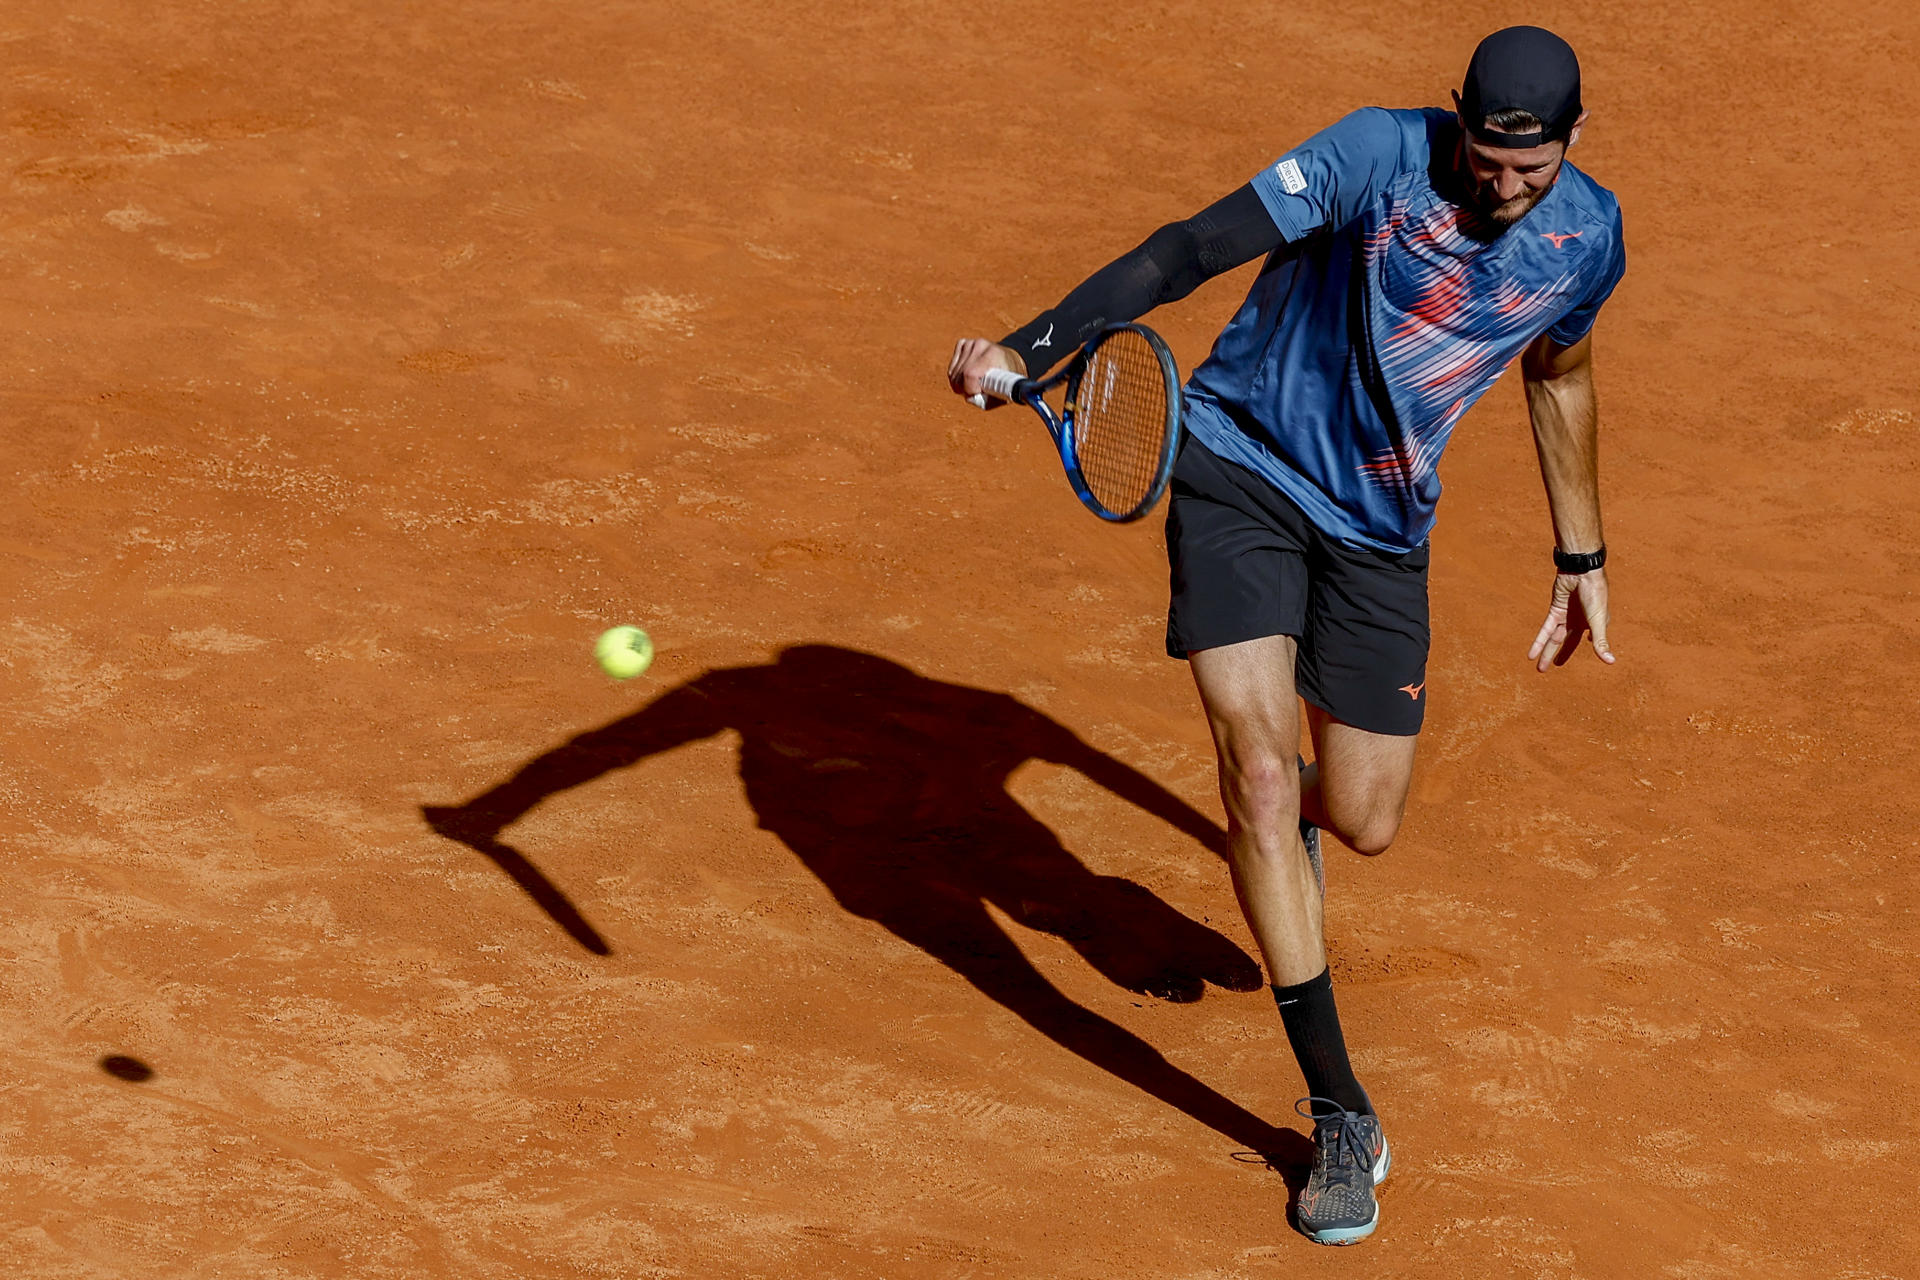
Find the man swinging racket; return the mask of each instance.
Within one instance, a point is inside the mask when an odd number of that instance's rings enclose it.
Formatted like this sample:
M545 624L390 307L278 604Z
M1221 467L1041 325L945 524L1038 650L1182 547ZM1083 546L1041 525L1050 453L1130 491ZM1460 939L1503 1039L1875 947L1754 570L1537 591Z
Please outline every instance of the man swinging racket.
M1189 219L1163 227L1000 343L961 341L948 371L954 391L972 396L990 369L1036 377L1105 328L1185 296L1206 279L1266 255L1249 295L1184 389L1186 437L1175 466L1166 528L1172 578L1166 648L1189 661L1217 748L1235 886L1310 1095L1298 1105L1315 1121L1313 1170L1296 1208L1300 1229L1316 1243L1349 1244L1373 1232L1390 1150L1370 1098L1350 1068L1324 954L1319 828L1367 855L1386 850L1402 819L1426 694L1428 537L1441 487L1435 469L1456 422L1518 357L1557 542L1551 606L1528 654L1541 671L1572 656L1588 632L1597 657L1610 664L1590 332L1625 267L1616 198L1564 160L1585 119L1576 54L1559 36L1524 25L1493 33L1476 48L1452 111L1360 109L1286 154L1247 184ZM1301 698L1318 762L1296 771Z

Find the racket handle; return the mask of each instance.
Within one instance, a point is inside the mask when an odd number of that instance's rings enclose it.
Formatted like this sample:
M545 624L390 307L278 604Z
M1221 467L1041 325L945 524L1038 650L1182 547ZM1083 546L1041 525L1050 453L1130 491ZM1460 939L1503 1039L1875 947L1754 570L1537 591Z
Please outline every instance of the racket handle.
M987 408L987 397L1010 402L1017 399L1023 384L1029 381L1009 370L992 369L985 372L981 379L982 391L968 398L977 408Z

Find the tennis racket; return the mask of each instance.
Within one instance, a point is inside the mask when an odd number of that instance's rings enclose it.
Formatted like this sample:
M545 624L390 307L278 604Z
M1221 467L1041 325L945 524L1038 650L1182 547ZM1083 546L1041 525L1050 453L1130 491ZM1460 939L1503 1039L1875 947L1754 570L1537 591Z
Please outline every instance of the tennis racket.
M982 377L983 393L969 398L977 407L986 408L987 397L1025 404L1043 419L1058 449L1068 480L1080 501L1102 519L1119 523L1139 519L1151 510L1167 489L1180 435L1180 398L1177 368L1165 341L1142 324L1108 326L1076 354L1063 369L1042 380L1025 379L1007 370L991 370ZM1044 396L1064 383L1063 407L1057 415Z

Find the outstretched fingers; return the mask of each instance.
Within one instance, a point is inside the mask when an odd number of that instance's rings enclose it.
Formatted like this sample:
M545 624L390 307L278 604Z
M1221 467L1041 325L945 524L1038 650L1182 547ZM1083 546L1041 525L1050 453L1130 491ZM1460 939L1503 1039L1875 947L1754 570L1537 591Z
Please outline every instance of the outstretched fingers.
M1606 636L1609 619L1606 581L1600 571L1576 577L1561 574L1556 577L1549 611L1528 652L1528 657L1542 674L1552 666L1565 665L1578 651L1584 637L1590 636L1595 654L1604 663L1611 665L1617 661Z
M1550 608L1528 651L1529 660L1535 663L1538 671L1545 672L1565 645L1568 629L1568 616L1571 593L1563 578L1556 577Z

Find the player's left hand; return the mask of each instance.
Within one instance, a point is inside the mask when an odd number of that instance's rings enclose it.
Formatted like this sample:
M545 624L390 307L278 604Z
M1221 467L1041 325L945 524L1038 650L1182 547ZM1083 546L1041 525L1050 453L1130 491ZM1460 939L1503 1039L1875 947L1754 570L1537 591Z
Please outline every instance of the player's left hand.
M1566 664L1579 648L1583 636L1591 633L1593 650L1603 663L1612 664L1616 661L1607 641L1608 597L1605 569L1597 569L1585 574L1556 574L1550 609L1528 652L1540 672Z

